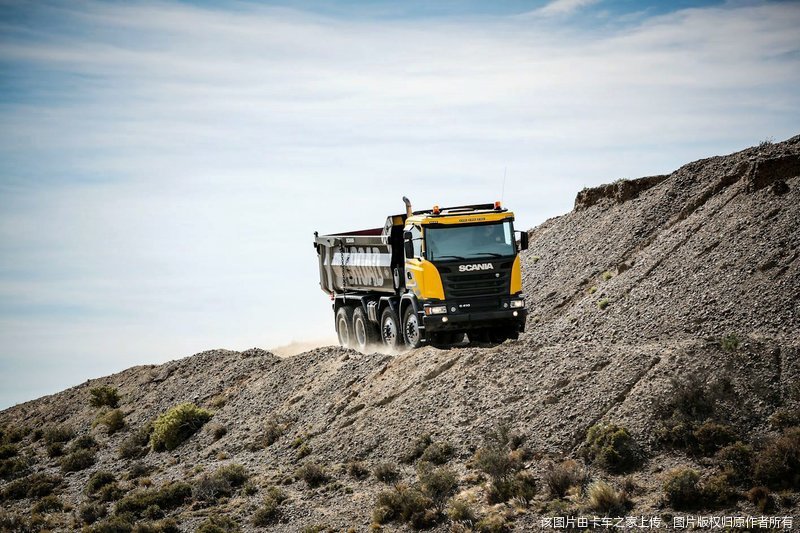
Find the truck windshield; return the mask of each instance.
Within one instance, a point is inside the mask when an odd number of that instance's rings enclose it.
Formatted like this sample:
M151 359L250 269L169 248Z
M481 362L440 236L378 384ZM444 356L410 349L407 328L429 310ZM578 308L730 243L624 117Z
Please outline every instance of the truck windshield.
M466 226L459 226L425 227L425 238L426 256L428 260L457 260L513 256L515 252L513 237L513 230L510 220L505 222Z

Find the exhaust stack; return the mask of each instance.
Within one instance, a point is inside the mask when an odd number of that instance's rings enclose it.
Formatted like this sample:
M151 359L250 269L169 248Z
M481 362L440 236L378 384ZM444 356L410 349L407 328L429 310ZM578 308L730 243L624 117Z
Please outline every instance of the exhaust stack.
M406 197L404 195L402 199L406 207L406 215L407 217L411 217L413 213L410 200Z

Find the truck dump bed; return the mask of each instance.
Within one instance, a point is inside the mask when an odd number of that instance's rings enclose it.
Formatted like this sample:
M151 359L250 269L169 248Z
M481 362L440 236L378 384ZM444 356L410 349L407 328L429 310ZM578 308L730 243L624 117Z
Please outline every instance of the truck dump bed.
M395 293L399 280L394 280L395 268L402 259L402 217L388 217L387 224L382 228L378 228L320 236L315 234L315 246L317 250L320 273L320 287L328 294L337 294L363 292L376 292Z

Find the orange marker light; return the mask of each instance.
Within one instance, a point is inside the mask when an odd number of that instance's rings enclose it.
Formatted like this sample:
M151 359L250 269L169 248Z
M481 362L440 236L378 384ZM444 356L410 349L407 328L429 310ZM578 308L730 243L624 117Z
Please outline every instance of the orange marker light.
M437 215L440 213L440 209L438 205L434 205L432 210L433 214Z
M494 209L496 210L500 210L501 208L501 202L499 201L495 201L494 204Z

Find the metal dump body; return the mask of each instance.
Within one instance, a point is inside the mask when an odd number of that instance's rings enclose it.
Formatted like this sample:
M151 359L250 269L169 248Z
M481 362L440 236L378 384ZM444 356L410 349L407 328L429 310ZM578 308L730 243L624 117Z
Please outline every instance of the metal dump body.
M388 222L386 227L323 236L315 235L315 245L318 255L320 274L320 287L328 294L337 294L363 292L372 292L395 293L396 282L394 279L392 239L392 225Z

